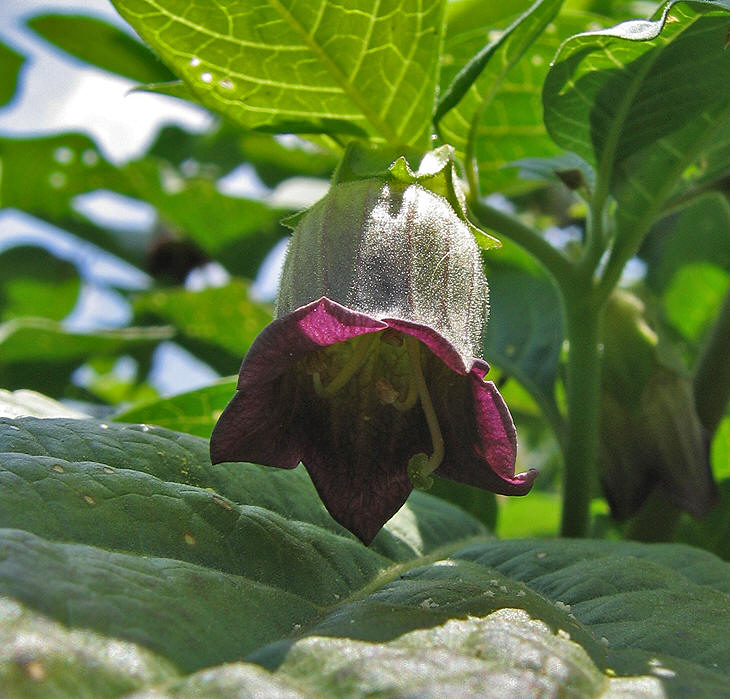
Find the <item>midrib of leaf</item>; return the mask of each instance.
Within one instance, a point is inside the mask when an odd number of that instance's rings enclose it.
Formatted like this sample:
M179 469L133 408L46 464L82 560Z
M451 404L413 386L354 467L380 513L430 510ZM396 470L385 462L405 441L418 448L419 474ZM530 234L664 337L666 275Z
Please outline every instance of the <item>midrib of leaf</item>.
M325 612L322 618L313 619L311 623L302 627L303 631L310 627L317 625L322 619L334 609L343 605L361 600L378 590L390 582L397 579L402 575L410 571L430 564L448 557L453 553L484 539L483 535L475 535L450 542L434 550L426 556L417 556L409 560L391 565L385 568L369 582L362 587L353 591L350 595L339 600L336 604L328 605L316 605Z
M668 176L664 178L664 183L649 199L647 205L638 219L633 219L630 234L624 241L613 249L607 270L606 276L602 279L600 284L605 293L609 293L623 268L625 262L632 253L661 210L685 169L692 164L730 118L730 104L721 117L713 122L704 111L700 116L707 124L704 135L695 140L691 149L685 149L682 158L677 158ZM629 178L633 188L636 189L633 178ZM619 220L619 236L622 231ZM617 260L616 265L612 264L613 260Z
M375 129L389 144L401 145L399 137L380 117L369 105L362 95L323 50L310 34L305 29L278 0L269 0L271 6L278 11L282 17L301 37L310 50L327 69L348 97L358 108ZM380 6L380 0L376 8Z
M612 125L605 143L597 171L596 178L597 184L593 202L594 213L601 211L609 191L612 170L618 145L625 126L626 117L630 111L634 98L640 89L646 76L657 60L661 52L657 51L651 60L647 60L642 68L636 75L631 87L625 94L619 105L616 115L611 121ZM613 57L607 47L604 51L607 55ZM572 79L570 83L573 88L578 90Z

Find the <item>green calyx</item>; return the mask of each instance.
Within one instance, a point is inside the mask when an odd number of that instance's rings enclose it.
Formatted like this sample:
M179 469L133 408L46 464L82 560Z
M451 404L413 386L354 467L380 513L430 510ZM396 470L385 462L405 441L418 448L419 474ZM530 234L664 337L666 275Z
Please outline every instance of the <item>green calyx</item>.
M416 184L446 199L456 214L469 228L480 248L487 249L501 246L501 242L475 226L468 218L465 196L462 183L457 174L453 146L444 145L424 154L414 151L406 153L391 150L368 147L358 142L352 142L346 151L334 175L332 184L378 178L405 186ZM414 162L420 163L416 169L410 165Z

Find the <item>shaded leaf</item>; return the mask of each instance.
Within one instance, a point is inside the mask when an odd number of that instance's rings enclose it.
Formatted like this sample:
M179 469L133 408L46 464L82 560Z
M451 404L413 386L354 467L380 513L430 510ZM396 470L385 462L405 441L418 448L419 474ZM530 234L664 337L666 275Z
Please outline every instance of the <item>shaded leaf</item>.
M646 231L687 168L717 137L730 117L730 67L725 49L728 15L719 9L730 10L726 1L690 3L670 2L657 20L632 20L605 30L577 35L564 43L547 76L543 94L547 129L559 145L580 155L596 168L599 186L608 187L618 203L616 223L620 243L616 254L624 254L622 245L634 245L638 235ZM682 80L675 79L677 67L682 68Z
M539 272L533 274L507 266L489 265L487 270L490 289L490 317L484 339L485 357L513 375L543 404L553 400L559 355L563 339L563 328L560 299L557 291L547 276ZM521 322L514 322L517 317Z
M561 183L573 190L587 188L590 192L595 186L595 173L589 164L573 153L567 153L551 158L525 158L509 163L508 167L517 167L522 178L551 183Z
M393 671L415 682L410 663L428 656L430 668L463 663L469 677L512 675L529 685L544 675L544 663L565 668L570 685L596 694L607 686L606 663L618 674L647 675L637 687L682 692L717 689L727 680L728 640L716 623L730 602L729 565L689 547L590 541L497 541L478 536L484 530L464 513L426 494L417 492L367 549L327 516L304 470L283 471L245 464L209 465L206 440L156 427L26 418L0 421L0 527L0 591L63 623L134 641L157 651L184 672L227 661L252 660L277 672L272 676L244 665L207 671L211 681L250 683L252 676L273 687L309 693L335 687L345 693L393 682ZM200 674L157 689L183 695L203 679ZM546 653L543 662L523 664L527 647ZM358 664L363 654L380 662Z
M200 102L245 127L297 133L336 133L365 135L398 145L423 142L427 136L436 84L438 49L442 32L443 3L439 0L376 3L372 0L360 0L347 6L315 2L246 2L236 0L191 13L185 0L148 1L114 0L115 7L186 84Z
M98 18L86 15L76 15L51 13L33 16L27 23L29 27L55 46L87 63L138 82L160 82L174 79L174 75L166 67L147 47L116 27Z
M640 252L641 257L648 262L647 281L657 292L662 293L680 269L687 264L700 263L710 263L730 272L730 237L727 233L730 228L730 203L727 198L719 194L710 194L700 198L679 212L659 222L648 236Z

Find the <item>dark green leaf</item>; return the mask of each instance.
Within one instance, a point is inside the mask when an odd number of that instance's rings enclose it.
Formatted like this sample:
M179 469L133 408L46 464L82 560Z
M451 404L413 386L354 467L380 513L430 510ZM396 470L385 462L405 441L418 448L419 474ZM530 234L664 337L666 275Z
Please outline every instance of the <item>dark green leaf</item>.
M670 2L661 17L654 21L634 20L609 29L577 35L564 43L546 79L543 96L547 129L559 145L582 156L595 167L600 187L608 187L618 203L616 222L620 242L617 254L623 254L622 245L634 246L637 236L646 231L685 171L707 147L711 147L730 119L730 66L725 48L729 16L719 9L730 9L727 1L709 1L692 3ZM682 79L676 77L681 66Z
M227 661L253 660L277 671L273 676L245 664L207 671L212 687L245 687L255 680L281 691L359 693L358 688L400 687L394 675L410 687L428 687L446 678L457 660L471 682L539 682L596 696L608 687L641 692L715 692L727 682L729 642L718 623L730 603L730 566L692 548L591 541L497 541L480 537L480 525L451 506L418 491L367 549L328 517L303 469L285 471L244 464L209 465L206 440L145 425L102 424L89 420L0 420L0 527L0 591L68 626L134 641L157 651L184 672ZM184 695L200 685L202 673L185 680L167 680L162 696ZM423 667L424 656L436 674L426 673L419 685L410 663ZM610 686L606 665L620 675L642 675ZM355 661L362 656L380 659L365 666ZM561 669L545 676L545 665ZM540 662L527 661L540 649Z
M490 316L484 341L485 357L513 375L542 403L552 401L560 351L563 339L563 330L560 299L555 288L546 275L540 273L532 274L508 266L490 265L487 270L490 289Z
M70 313L76 303L80 288L80 279L76 266L67 261L59 259L42 248L34 246L18 246L0 253L0 322L24 316L40 316L54 320L61 320Z
M359 0L346 6L314 2L247 2L235 0L193 13L185 0L141 1L115 0L115 7L186 84L200 102L245 127L296 133L339 133L367 136L396 145L422 143L427 138L435 91L444 4L441 0L386 2Z
M23 56L7 46L0 42L0 106L7 104L14 96L16 90L19 72L25 60Z
M726 198L719 194L711 194L702 197L676 214L659 222L648 236L639 255L648 262L647 280L653 289L662 294L678 271L687 264L700 263L709 263L730 272L730 237L727 233L730 228L730 204Z
M160 60L145 46L121 30L102 20L91 16L62 14L45 14L35 16L28 21L29 27L56 46L81 60L113 73L144 83L172 80L174 76Z

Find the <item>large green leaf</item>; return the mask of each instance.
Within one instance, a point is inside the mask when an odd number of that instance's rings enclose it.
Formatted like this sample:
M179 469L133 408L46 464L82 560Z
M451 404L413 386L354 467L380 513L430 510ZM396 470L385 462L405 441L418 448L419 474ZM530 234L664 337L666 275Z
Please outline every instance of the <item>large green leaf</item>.
M82 60L98 67L138 82L160 82L173 80L174 76L148 48L124 32L102 20L91 16L62 14L45 14L35 16L28 21L28 25L41 36L61 49Z
M444 4L442 0L361 0L345 3L281 0L227 0L205 8L191 8L186 0L114 0L115 7L185 83L188 89L200 102L245 127L278 131L363 134L395 145L424 144L433 107Z
M498 38L490 39L456 76L441 98L435 114L440 132L446 141L452 144L460 155L475 155L476 140L481 136L479 129L483 112L487 105L494 97L512 66L519 60L559 10L563 0L538 0L507 28L498 33Z
M61 320L70 313L75 306L80 289L80 277L74 264L56 257L40 247L22 245L0 252L0 321L27 316L41 316L55 320Z
M13 97L16 90L19 72L25 59L22 55L0 42L0 106L7 104Z
M211 287L192 293L182 288L149 292L138 297L134 303L135 312L141 316L150 315L157 320L174 325L179 331L178 341L193 351L204 360L210 362L225 374L231 374L238 370L240 361L258 334L272 319L270 307L250 299L248 283L236 278L223 287Z
M448 137L456 142L461 155L465 154L468 139L474 139L475 155L479 169L479 177L484 193L515 185L516 171L504 167L519 158L555 155L559 151L544 127L541 90L550 63L563 39L586 28L597 21L596 16L566 11L562 12L556 21L548 23L541 34L536 33L540 26L534 24L547 11L547 7L537 7L533 15L529 13L523 28L521 23L513 28L514 38L504 45L499 37L506 27L502 17L494 18L495 9L479 0L457 3L449 15L450 20L444 51L444 60L460 68L466 66L475 54L484 47L485 41L494 39L494 54L484 70L484 74L467 95L476 97L480 83L491 90L480 105L467 100L442 121L442 129L451 124ZM510 2L509 9L523 14L530 8L530 2ZM524 55L518 56L519 42L533 41ZM503 53L512 60L507 66L502 64ZM445 67L442 74L453 78L453 71ZM463 112L464 124L457 123L459 112ZM472 113L464 112L464 107L471 103Z
M67 389L70 376L74 369L92 357L143 353L148 355L158 343L172 337L174 332L170 327L134 328L88 333L67 331L60 323L40 318L26 318L8 321L0 325L0 386L11 389L31 388L56 396L63 395Z
M730 114L730 66L725 48L730 4L724 0L689 3L670 2L657 20L624 22L610 29L577 35L564 43L548 74L543 92L547 129L559 145L582 156L596 168L599 189L608 188L618 202L616 220L619 242L614 254L622 259L632 252L689 165L725 131Z
M64 663L65 682L102 681L68 650L74 629L85 629L91 644L101 634L146 646L184 673L224 662L250 660L275 672L243 663L165 682L162 696L188 695L203 685L224 693L252 686L310 696L322 692L348 696L376 689L410 691L451 686L464 676L474 688L511 686L521 693L548 686L553 692L597 696L609 690L715 693L728 683L730 642L720 623L730 603L730 566L709 554L685 547L590 541L495 541L470 517L442 501L416 491L368 549L329 518L304 470L284 471L246 464L209 465L206 440L148 425L120 425L89 420L25 420L0 419L0 592L28 607L28 612L13 611L15 628L0 627L10 638L23 637L26 624L47 624ZM46 645L16 670L12 681L59 681ZM151 673L164 682L170 666L142 651L140 674ZM36 616L39 612L73 630L66 630ZM614 675L642 676L611 684ZM0 653L0 672L9 670ZM416 668L430 668L416 678Z

